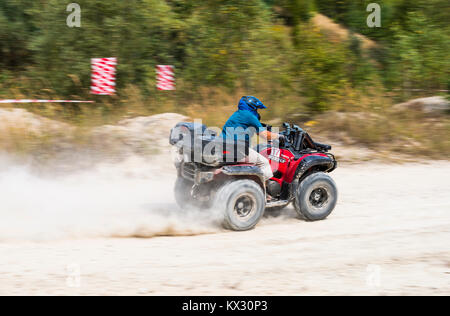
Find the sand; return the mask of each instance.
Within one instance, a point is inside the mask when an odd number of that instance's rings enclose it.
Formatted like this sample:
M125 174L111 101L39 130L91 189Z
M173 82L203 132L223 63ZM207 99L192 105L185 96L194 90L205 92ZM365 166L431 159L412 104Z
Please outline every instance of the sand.
M161 172L161 162L148 163L138 159L115 165L111 164L62 176L45 176L36 174L24 167L3 163L0 169L0 191L2 195L0 213L0 295L285 295L450 295L450 162L428 164L381 164L343 165L332 174L340 190L339 203L333 214L325 221L309 223L296 219L292 207L278 217L266 216L254 230L241 233L225 231L217 225L214 217L196 210L186 215L175 206L171 191L175 177L173 168L170 172Z

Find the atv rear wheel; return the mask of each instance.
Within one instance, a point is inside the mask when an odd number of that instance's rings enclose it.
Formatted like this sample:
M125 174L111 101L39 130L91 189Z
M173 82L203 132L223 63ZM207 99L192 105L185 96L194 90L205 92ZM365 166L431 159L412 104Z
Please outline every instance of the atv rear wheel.
M301 182L296 191L296 194L294 202L294 206L299 216L306 221L317 221L325 219L329 216L336 206L338 194L336 184L330 176L322 172L318 172L308 176Z
M175 199L178 206L182 209L187 209L195 206L195 202L193 198L191 193L194 183L181 177L178 177L175 184L174 193Z
M263 191L259 185L255 182L250 180L239 180L226 183L217 191L215 198L214 209L220 211L223 216L223 224L226 228L237 231L244 231L253 229L260 220L264 213L265 207L265 196Z

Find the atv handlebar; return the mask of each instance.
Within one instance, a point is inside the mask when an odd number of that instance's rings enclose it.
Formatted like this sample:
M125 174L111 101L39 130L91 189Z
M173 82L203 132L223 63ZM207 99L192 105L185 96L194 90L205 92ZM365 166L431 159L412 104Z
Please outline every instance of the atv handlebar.
M313 140L308 133L298 126L290 124L286 122L282 124L284 131L280 133L280 138L278 139L280 146L285 147L290 147L296 151L300 151L304 150L311 149L319 151L326 152L332 149L332 146L315 142ZM272 131L272 126L267 124L262 123L263 127L268 131Z
M290 147L296 151L300 151L310 149L326 152L332 149L330 145L318 143L313 141L309 134L297 125L291 125L286 122L282 125L285 131L281 132L282 137L280 137L280 144L286 147Z

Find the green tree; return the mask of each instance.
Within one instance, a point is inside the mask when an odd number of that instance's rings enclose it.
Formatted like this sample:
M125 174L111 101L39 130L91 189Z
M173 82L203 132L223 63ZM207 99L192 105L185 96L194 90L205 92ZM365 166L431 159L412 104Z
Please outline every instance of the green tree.
M446 89L447 81L450 75L450 35L433 26L433 23L420 12L412 12L407 15L404 28L395 27L393 31L394 35L391 47L388 65L388 83L391 87L400 86L405 90L406 96L408 96L407 92L411 89L423 89L427 90L440 89Z
M33 7L34 1L30 0L2 0L0 3L0 67L13 69L23 67L31 61L31 53L28 48L28 44L37 30L32 25L33 16L29 9Z
M197 85L218 85L232 88L242 83L247 89L253 87L257 82L269 77L274 78L276 74L283 71L280 66L284 63L281 58L284 54L282 44L283 40L277 28L272 28L270 12L259 0L207 0L198 8L187 22L189 28L188 33L187 57L183 75L186 80Z
M333 97L341 93L347 84L348 51L344 44L334 43L330 43L320 31L310 24L303 24L300 32L298 36L298 40L301 44L296 53L295 61L293 62L295 75L299 78L299 83L301 91L301 95L305 96L307 100L307 104L312 111L318 112L330 109L330 105Z
M347 62L347 76L353 87L363 88L368 85L371 81L375 79L376 75L376 71L372 61L367 57L361 46L361 42L359 38L352 33L348 42L348 48L349 50Z
M80 88L68 75L74 76L81 80L83 87L88 87L90 78L90 59L96 57L117 57L120 65L118 69L118 83L120 88L129 83L137 84L146 89L148 80L154 80L154 65L160 63L173 63L171 36L178 23L174 18L170 7L163 1L154 0L132 1L113 0L106 2L98 0L78 0L81 7L81 28L70 28L66 26L67 11L66 6L57 0L48 0L44 6L35 7L34 15L34 27L40 30L30 43L29 47L33 52L33 59L36 65L33 72L36 78L43 80L56 92L63 95L78 93Z

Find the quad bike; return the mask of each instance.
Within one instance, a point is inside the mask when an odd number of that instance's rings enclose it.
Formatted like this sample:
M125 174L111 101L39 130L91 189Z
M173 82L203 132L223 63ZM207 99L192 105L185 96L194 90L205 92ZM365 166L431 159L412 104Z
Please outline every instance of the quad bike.
M179 123L171 131L170 142L175 148L177 157L175 164L179 174L175 186L175 199L180 208L212 208L221 212L224 226L229 229L240 231L250 230L259 222L265 211L280 211L292 202L300 218L307 221L316 221L326 219L335 208L338 194L336 184L328 174L337 168L337 162L334 156L328 152L331 146L314 142L307 132L297 126L284 123L280 140L254 148L270 161L274 175L267 183L259 167L251 164L237 162L245 158L246 153L238 149L236 144L222 144L222 148L216 143L225 141L204 125L193 123ZM208 153L208 146L215 149ZM233 150L229 152L230 145ZM271 126L265 126L270 130Z

